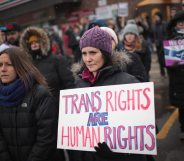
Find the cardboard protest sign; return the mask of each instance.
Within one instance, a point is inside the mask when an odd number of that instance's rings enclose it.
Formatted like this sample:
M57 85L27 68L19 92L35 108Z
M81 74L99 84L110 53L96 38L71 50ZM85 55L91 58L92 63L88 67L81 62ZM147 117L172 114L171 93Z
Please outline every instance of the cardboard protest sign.
M165 58L165 62L166 66L180 65L184 64L184 39L179 39L181 40L167 40L163 41L164 49Z
M57 148L70 149L88 151L94 151L94 147L100 142L106 142L109 147L115 152L144 154L152 154L156 155L156 145L155 122L154 94L153 83L150 82L146 83L141 83L121 85L103 86L97 87L81 88L65 90L60 90L60 105L59 114L58 135Z

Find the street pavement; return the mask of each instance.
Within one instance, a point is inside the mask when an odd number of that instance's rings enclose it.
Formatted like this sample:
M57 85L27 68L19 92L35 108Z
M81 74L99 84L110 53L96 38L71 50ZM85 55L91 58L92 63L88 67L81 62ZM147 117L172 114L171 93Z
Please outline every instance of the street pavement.
M184 161L184 139L183 141L179 139L179 135L180 131L178 120L178 109L169 105L168 88L169 81L168 80L168 75L166 78L162 78L160 74L159 67L156 54L152 54L152 64L150 74L150 81L154 82L155 102L155 107L156 123L159 131L157 135L157 154L155 157L154 155L155 161Z

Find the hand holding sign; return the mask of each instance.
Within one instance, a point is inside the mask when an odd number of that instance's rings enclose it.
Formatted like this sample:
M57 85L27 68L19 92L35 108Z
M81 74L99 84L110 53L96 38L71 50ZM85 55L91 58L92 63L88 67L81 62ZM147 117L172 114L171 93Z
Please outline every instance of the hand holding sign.
M108 147L111 149L110 152L134 153L139 154L156 154L156 143L155 124L154 101L154 94L153 83L149 82L150 83L142 83L121 85L117 85L96 87L65 90L60 90L60 109L59 113L58 136L58 148L70 149L88 151L94 151L94 147L98 145L96 149L99 152L104 152L105 148L108 152ZM101 144L100 142L105 142L108 146L104 145L105 143Z
M118 153L112 152L108 146L105 142L101 143L98 143L98 146L95 146L94 148L99 156L104 157L102 158L113 159L119 159L119 158L123 159L123 154L122 153Z

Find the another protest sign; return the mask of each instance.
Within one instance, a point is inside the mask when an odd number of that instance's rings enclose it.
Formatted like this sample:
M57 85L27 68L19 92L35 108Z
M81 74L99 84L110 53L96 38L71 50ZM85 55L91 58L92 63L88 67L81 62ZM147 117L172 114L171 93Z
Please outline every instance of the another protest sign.
M164 48L165 60L165 65L168 66L180 65L184 64L184 39L179 39L181 40L167 40L163 41Z

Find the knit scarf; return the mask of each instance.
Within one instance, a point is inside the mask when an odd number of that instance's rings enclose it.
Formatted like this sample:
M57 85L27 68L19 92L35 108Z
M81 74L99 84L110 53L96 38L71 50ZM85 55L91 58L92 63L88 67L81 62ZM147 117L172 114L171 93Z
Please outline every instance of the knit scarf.
M16 106L20 104L24 98L26 93L26 89L24 84L21 79L17 79L12 83L4 85L6 84L0 84L0 106L7 107L12 107Z
M98 73L95 78L92 73L86 68L85 68L82 73L82 79L86 80L91 83L93 84L96 80L98 75Z

